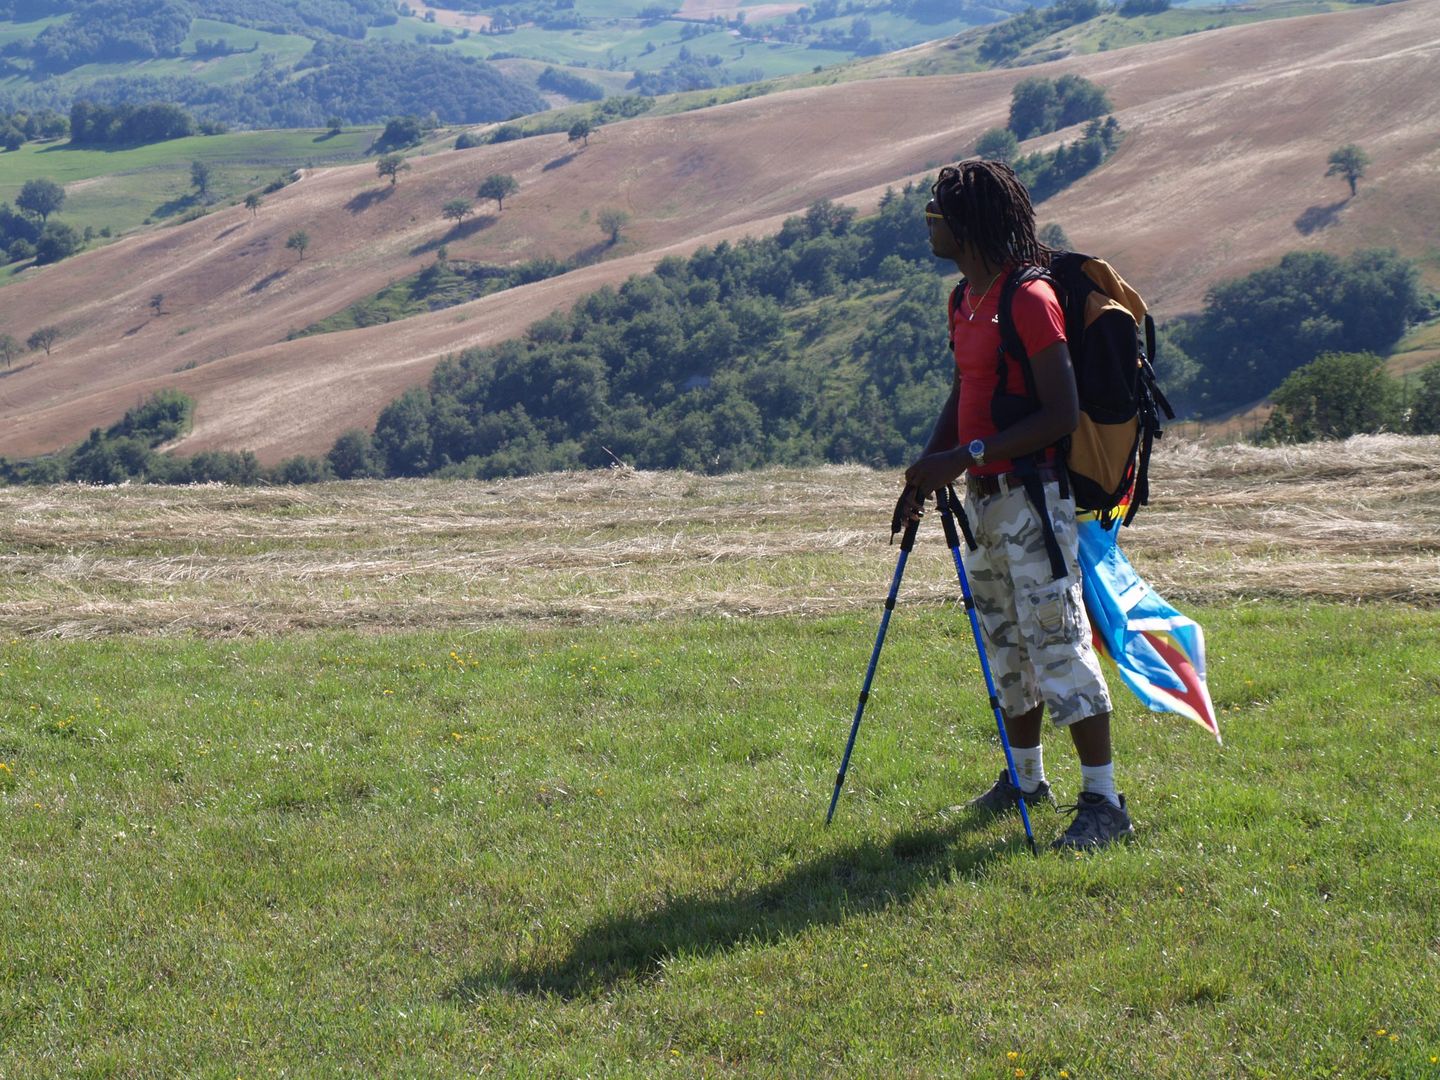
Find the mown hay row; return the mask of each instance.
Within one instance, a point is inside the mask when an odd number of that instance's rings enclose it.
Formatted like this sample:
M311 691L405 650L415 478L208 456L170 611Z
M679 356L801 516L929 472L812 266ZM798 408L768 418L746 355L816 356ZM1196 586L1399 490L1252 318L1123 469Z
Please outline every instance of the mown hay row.
M92 637L115 633L245 635L323 628L385 629L462 626L498 620L531 621L833 613L876 604L886 588L897 551L888 544L888 523L899 484L897 472L847 466L767 471L714 477L617 469L498 482L394 481L261 489L121 487L0 488L0 634ZM1152 470L1155 502L1121 538L1129 557L1157 588L1176 601L1242 601L1251 597L1440 604L1440 438L1372 437L1283 449L1165 442ZM904 589L912 603L954 600L953 574L936 526L927 523Z

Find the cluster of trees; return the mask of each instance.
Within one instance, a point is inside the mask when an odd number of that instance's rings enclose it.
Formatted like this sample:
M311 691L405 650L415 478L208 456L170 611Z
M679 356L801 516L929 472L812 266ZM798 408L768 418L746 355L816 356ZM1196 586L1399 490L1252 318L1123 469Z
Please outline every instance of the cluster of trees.
M451 358L438 367L428 387L412 390L385 410L368 440L353 432L346 439L348 460L364 462L365 475L443 474L484 477L607 464L612 453L635 465L721 471L766 463L862 460L895 465L922 443L948 388L949 372L939 331L945 291L918 224L928 191L919 186L888 195L878 216L857 224L852 211L823 202L788 221L777 236L702 249L688 260L667 259L651 274L582 298L569 315L553 315L531 327L523 339ZM836 330L836 312L876 289L899 294L884 318L863 326L840 358L808 354L805 341Z
M505 267L449 259L443 247L435 262L417 274L394 283L376 295L361 301L322 321L292 334L292 338L380 324L423 312L443 309L501 291L564 274L575 268L574 263L549 257L544 257Z
M1388 353L1411 323L1429 314L1416 267L1393 250L1361 250L1346 258L1314 251L1288 253L1277 264L1209 289L1201 314L1172 322L1167 328L1168 343L1157 358L1164 388L1177 408L1204 416L1250 403L1270 393L1287 375L1326 353Z
M980 58L994 64L1004 63L1014 59L1026 48L1053 33L1096 17L1101 11L1100 0L1060 0L1050 7L1033 7L991 29L985 36L978 50Z
M1171 0L1122 0L1117 10L1120 15L1127 18L1153 14L1159 14L1169 10L1171 6Z
M60 328L53 325L47 325L38 328L30 334L23 345L13 336L7 333L0 333L0 360L8 371L15 359L26 351L44 351L48 357L52 348L62 335Z
M1413 393L1410 386L1385 372L1385 359L1371 352L1349 353L1330 352L1290 373L1270 397L1275 407L1259 438L1265 442L1304 442L1322 439L1342 439L1360 433L1391 432L1440 435L1440 363L1420 371Z
M72 10L75 5L75 0L0 0L0 18L21 22L30 22L41 18L52 17L65 14Z
M83 234L66 223L50 220L51 216L60 210L65 200L65 189L53 180L38 178L25 181L16 199L16 207L12 209L8 203L0 203L0 246L3 250L3 261L9 263L33 258L38 265L56 262L80 250L94 235L90 228Z
M1096 119L1088 123L1083 137L1046 152L1040 152L1019 158L1012 164L1018 177L1026 184L1033 202L1038 203L1050 197L1098 167L1117 149L1122 135L1121 127L1112 115L1102 120Z
M358 43L327 37L293 68L270 63L244 81L216 86L193 76L133 76L97 78L85 84L84 98L102 106L121 106L138 101L170 102L195 116L202 132L210 125L262 128L322 127L332 116L343 115L356 124L378 124L393 116L434 114L441 123L484 123L544 110L545 102L532 88L506 76L484 61L402 43ZM7 108L70 107L74 91L53 80L9 91L0 101Z
M1043 201L1100 166L1117 148L1123 134L1114 115L1104 115L1111 106L1103 90L1080 76L1067 75L1053 81L1043 78L1025 79L1013 89L1009 126L989 129L977 140L974 151L977 156L1009 163L1029 189L1033 202ZM1047 133L1088 120L1083 136L1049 151L1019 156L1019 139Z
M28 141L59 138L69 132L69 121L64 115L52 109L41 109L33 112L0 113L0 144L8 150L15 150Z
M65 482L112 483L134 480L162 483L187 483L213 481L241 484L281 478L283 467L266 473L252 453L208 452L189 457L177 457L156 452L155 448L190 429L194 401L176 390L162 390L126 413L122 420L106 429L94 429L85 441L55 454L27 461L10 461L0 456L0 482L40 484Z
M182 0L92 0L74 7L63 21L48 26L31 42L17 41L6 47L6 54L27 56L36 69L47 72L61 72L92 62L141 60L179 55L181 45L188 35L194 15L192 6Z
M157 101L139 105L124 103L104 105L87 100L78 100L71 106L69 122L70 140L75 145L130 145L159 142L194 135L201 129L192 115L177 105Z
M893 4L864 3L859 0L820 0L785 16L784 22L766 21L751 25L744 21L744 12L727 26L748 38L802 43L812 48L830 48L852 52L861 56L878 54L899 47L890 38L875 35L869 15L899 14L923 22L947 21L965 13L969 5L937 0L898 0ZM837 20L846 15L853 17L847 27L840 25Z
M484 32L496 35L508 33L523 26L533 26L543 30L558 31L582 29L589 25L589 20L576 11L574 0L534 0L536 2L500 5L494 8L488 29Z
M573 101L598 101L604 98L605 94L603 87L572 72L547 66L537 79L537 85L540 89L563 95Z
M352 39L363 39L370 27L393 25L399 19L393 0L193 0L198 16L275 33L296 33L315 38L330 34Z
M501 74L494 66L472 57L455 56L424 47L394 43L359 45L336 41L320 41L296 67L296 91L322 105L322 116L345 112L353 122L365 123L396 115L426 115L432 113L443 123L480 123L545 109L544 100L528 87Z
M1113 109L1105 92L1100 86L1081 76L1070 74L1052 80L1041 76L1022 79L1013 89L1007 127L1020 141L1104 116Z
M259 51L260 46L258 41L253 42L248 48L243 49L232 42L222 37L217 37L214 41L201 38L196 39L193 46L195 56L200 59L212 59L244 53L251 53Z
M642 95L653 96L687 91L702 90L758 81L764 77L763 70L757 69L723 68L724 58L714 54L699 56L691 53L688 47L683 46L676 57L659 70L636 72L626 87Z
M415 115L405 115L387 119L384 129L374 142L371 149L377 152L402 149L419 144L427 133L437 125L431 117L422 118Z

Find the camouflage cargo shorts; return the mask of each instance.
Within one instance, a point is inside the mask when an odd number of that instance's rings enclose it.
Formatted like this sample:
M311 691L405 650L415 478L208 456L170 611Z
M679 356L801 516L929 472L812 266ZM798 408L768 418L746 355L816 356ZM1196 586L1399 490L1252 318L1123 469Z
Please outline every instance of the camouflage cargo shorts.
M1043 701L1055 726L1065 726L1111 709L1111 701L1092 642L1091 629L1083 603L1074 500L1061 498L1058 482L1045 483L1046 502L1068 570L1066 578L1054 580L1039 516L1021 487L991 495L981 494L973 483L967 486L965 505L978 544L975 551L962 550L1001 707L1008 717L1024 714Z

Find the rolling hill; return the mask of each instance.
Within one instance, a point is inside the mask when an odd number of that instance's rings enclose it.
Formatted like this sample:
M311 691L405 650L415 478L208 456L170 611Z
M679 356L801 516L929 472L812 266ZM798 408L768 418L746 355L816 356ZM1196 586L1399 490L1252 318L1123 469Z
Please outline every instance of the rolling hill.
M393 188L367 164L315 170L267 200L256 218L239 206L133 237L54 266L28 272L0 291L0 324L19 338L46 322L63 331L52 355L28 354L0 376L0 454L26 457L75 441L160 387L177 387L198 400L195 427L176 449L252 449L267 463L295 453L323 453L343 429L371 424L381 408L450 352L505 339L584 292L646 269L665 255L769 230L820 197L871 207L883 191L968 152L982 130L1005 122L1011 89L1022 76L1079 73L1106 87L1128 138L1109 164L1042 206L1041 219L1061 223L1076 246L1105 253L1145 293L1162 316L1198 308L1208 284L1253 270L1292 249L1394 246L1440 278L1440 193L1432 182L1440 161L1431 118L1440 110L1440 1L1409 0L1391 5L1226 29L1014 70L875 80L805 88L678 115L645 117L608 126L579 149L557 135L419 157ZM557 278L388 325L287 341L285 336L425 266L443 242L452 254L498 264L581 253L615 256ZM521 190L505 207L453 231L439 209L495 171L515 174ZM1328 152L1347 141L1362 143L1374 161L1356 199L1323 173ZM594 216L605 207L623 208L633 218L622 245L606 250ZM298 228L312 241L303 261L284 245ZM1073 135L1064 131L1026 145L1033 150ZM166 314L154 315L147 301L163 291Z

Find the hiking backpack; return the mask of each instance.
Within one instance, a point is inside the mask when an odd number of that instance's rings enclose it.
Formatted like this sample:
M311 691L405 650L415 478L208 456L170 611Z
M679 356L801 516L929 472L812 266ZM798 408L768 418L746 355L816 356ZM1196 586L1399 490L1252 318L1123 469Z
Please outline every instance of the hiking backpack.
M1154 441L1161 436L1160 410L1171 420L1175 414L1157 384L1152 363L1155 352L1154 322L1140 296L1103 260L1072 252L1055 252L1048 268L1021 265L1007 276L999 301L1000 346L997 361L998 381L990 411L998 429L1003 430L1040 407L1029 357L1013 323L1012 305L1016 290L1027 281L1044 280L1052 284L1064 314L1066 336L1077 387L1080 419L1074 432L1055 445L1062 497L1074 496L1077 512L1092 512L1107 530L1119 521L1127 525L1149 500L1148 467ZM1040 516L1046 549L1057 581L1068 573L1049 515L1039 471L1040 452L1014 459L1015 471ZM1012 357L1021 365L1027 395L1008 394L1008 364ZM951 325L963 282L952 292L949 304Z
M1052 285L1062 308L1079 403L1079 421L1075 431L1057 446L1064 495L1073 494L1079 512L1094 512L1107 529L1120 519L1128 526L1139 507L1149 502L1148 467L1154 441L1161 436L1160 411L1173 420L1173 411L1157 384L1152 364L1155 353L1155 325L1142 298L1103 260L1072 252L1056 252L1048 269L1030 265L1015 268L1005 280L999 303L1000 348L997 359L998 382L991 410L998 428L1004 429L1039 406L1028 354L1013 324L1012 305L1016 290L1028 281L1045 280ZM1020 399L1008 393L1008 364L1012 358L1021 365L1027 396ZM951 321L963 284L950 295ZM1017 470L1022 476L1031 462L1016 460Z

